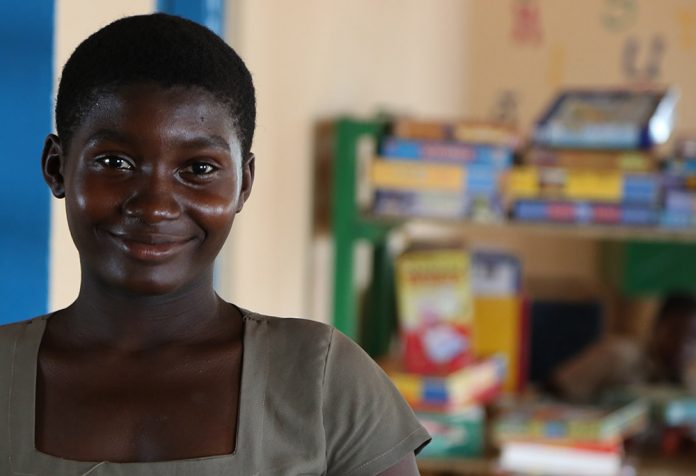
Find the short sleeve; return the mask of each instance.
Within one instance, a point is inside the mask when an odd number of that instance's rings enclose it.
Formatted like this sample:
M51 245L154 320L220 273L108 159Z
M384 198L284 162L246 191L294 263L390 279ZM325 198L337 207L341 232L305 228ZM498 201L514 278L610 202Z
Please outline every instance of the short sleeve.
M327 461L327 475L356 476L379 474L399 461L410 452L418 451L429 442L430 436L420 424L411 409L383 371L363 350L343 334L334 330L331 337L325 366L323 386L323 422L326 435Z
M13 324L0 326L0 427L2 430L0 433L0 474L4 475L11 474L10 455L10 434L7 429L10 423L9 418L10 399L12 391L12 376L14 364L14 356L18 338L22 330L25 323Z

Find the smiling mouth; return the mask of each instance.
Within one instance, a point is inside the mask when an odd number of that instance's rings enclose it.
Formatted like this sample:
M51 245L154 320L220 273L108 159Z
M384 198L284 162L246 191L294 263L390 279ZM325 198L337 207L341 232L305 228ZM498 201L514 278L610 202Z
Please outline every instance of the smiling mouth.
M150 262L157 262L165 260L175 255L184 247L189 243L193 241L193 238L159 234L150 234L133 236L131 235L108 233L122 251L136 260Z

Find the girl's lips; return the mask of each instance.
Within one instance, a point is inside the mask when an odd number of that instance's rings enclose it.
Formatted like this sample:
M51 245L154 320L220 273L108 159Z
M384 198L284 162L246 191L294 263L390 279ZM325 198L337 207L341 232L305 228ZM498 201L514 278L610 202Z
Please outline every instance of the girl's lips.
M158 234L133 236L114 234L110 234L119 247L126 253L136 259L142 261L150 261L154 262L163 261L171 257L176 254L192 240L191 238L185 238L177 236L162 235Z

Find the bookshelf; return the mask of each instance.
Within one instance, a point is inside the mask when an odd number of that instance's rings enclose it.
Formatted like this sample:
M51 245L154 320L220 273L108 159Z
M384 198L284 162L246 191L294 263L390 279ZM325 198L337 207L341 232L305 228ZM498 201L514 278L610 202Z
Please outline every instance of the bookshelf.
M375 216L370 214L363 205L365 190L360 190L366 164L360 162L371 152L360 149L364 138L375 144L386 131L387 123L379 119L367 121L343 118L337 121L334 128L332 188L332 225L334 237L333 322L338 329L359 342L375 358L386 353L395 322L384 317L394 315L392 259L387 248L388 237L395 230L407 224L422 223L430 227L441 227L454 230L461 234L487 232L529 237L551 237L561 239L580 238L618 244L632 243L674 247L678 245L696 256L696 229L670 229L655 227L642 227L583 225L540 224L509 221L490 223L444 219L429 219ZM497 475L495 454L478 458L457 458L419 459L419 467L423 475L449 474L454 475ZM628 460L640 474L681 475L693 472L696 467L693 461L683 458L666 458L649 455L635 455ZM372 245L372 277L366 305L360 309L355 283L356 271L355 267L356 245L361 240ZM360 332L360 310L364 329Z
M407 223L425 223L431 226L453 228L465 235L469 232L484 231L533 237L583 238L616 244L628 244L639 248L643 245L660 247L679 248L681 262L696 256L696 229L670 229L658 227L641 227L529 223L510 221L493 223L440 219L393 218L372 216L360 205L366 192L361 189L366 164L361 162L365 153L361 146L365 138L375 144L386 131L387 123L382 120L358 120L342 117L335 125L332 201L332 224L334 240L333 307L333 323L338 329L359 342L373 357L385 354L395 323L383 317L394 315L392 288L391 260L387 248L387 238L391 232ZM355 274L355 244L362 240L372 245L372 279L363 316L365 332L360 333L358 301L354 284ZM679 283L696 282L696 275L684 269L676 280L665 280L663 288L656 287L654 283L639 282L633 275L640 275L640 268L625 268L629 287L637 290L633 294L649 292L659 293L669 286L679 287ZM638 262L653 249L645 247L633 256L629 264Z

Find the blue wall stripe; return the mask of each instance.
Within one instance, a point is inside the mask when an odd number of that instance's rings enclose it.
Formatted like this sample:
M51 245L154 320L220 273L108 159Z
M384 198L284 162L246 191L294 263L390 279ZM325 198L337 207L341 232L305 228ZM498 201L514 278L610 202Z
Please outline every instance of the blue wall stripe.
M0 118L0 141L3 145L2 185L0 189L0 219L3 229L0 239L0 324L26 319L46 312L48 304L50 209L50 195L41 175L40 156L44 138L52 129L53 38L54 34L54 1L38 0L0 2Z
M186 18L204 25L217 34L222 37L224 32L224 0L158 0L157 5L158 11L180 16Z

